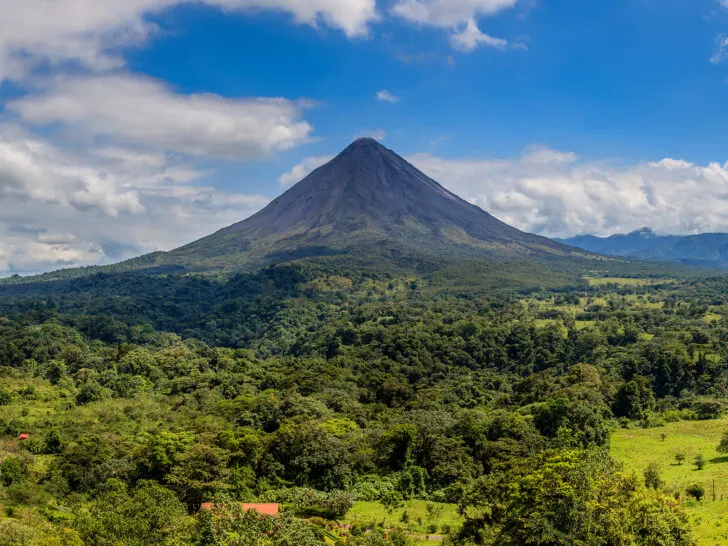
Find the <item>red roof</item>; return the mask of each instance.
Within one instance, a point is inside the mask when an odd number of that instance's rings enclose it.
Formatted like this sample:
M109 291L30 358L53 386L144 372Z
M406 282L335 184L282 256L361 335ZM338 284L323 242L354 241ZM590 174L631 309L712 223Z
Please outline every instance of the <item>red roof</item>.
M240 503L243 510L247 512L253 510L258 512L261 514L274 516L279 514L280 510L279 504L252 504ZM212 510L216 505L213 503L203 503L201 506L201 510Z
M30 434L26 433L22 433L18 435L18 439L21 440L28 440L30 436Z

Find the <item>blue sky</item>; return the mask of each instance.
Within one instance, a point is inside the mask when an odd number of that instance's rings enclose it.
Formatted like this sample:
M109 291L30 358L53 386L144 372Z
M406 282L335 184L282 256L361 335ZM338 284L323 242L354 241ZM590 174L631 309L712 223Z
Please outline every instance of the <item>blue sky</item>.
M0 275L119 260L153 250L171 248L248 216L297 179L341 150L356 136L373 135L454 191L519 228L552 236L619 233L648 225L665 234L728 230L728 154L725 150L728 89L728 8L716 0L277 0L67 0L0 0L0 259Z
M422 151L439 138L441 153L500 157L520 153L524 147L535 143L572 150L584 157L618 157L637 160L676 156L700 162L724 161L725 116L728 112L728 68L709 62L716 51L716 37L728 28L728 16L714 0L585 2L544 0L522 3L495 16L480 19L483 30L529 48L503 51L483 46L472 52L453 51L446 30L416 26L392 17L371 25L370 37L349 39L338 29L292 24L289 14L272 12L232 15L202 6L176 8L154 19L168 33L128 55L129 69L171 82L182 93L211 92L228 97L262 96L310 99L319 103L304 116L314 125L317 141L275 160L278 165L307 154L331 153L362 131L385 130L387 144L407 154ZM401 99L396 105L377 102L374 95L385 88ZM271 171L259 183L268 184L276 172Z

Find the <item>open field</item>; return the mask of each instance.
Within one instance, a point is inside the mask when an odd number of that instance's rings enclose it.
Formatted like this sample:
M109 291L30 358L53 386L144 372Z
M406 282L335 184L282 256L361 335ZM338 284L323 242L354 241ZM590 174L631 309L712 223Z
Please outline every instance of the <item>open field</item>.
M381 503L375 502L357 502L346 516L344 522L349 524L360 523L382 524L384 528L397 527L405 529L410 536L416 540L416 544L432 544L434 540L428 540L428 537L437 541L450 530L455 530L462 525L463 520L457 511L457 506L453 504L430 503L426 501L414 500L405 502L404 506L389 513ZM428 504L436 508L432 515L427 511ZM407 523L402 522L405 511L407 515Z
M636 473L641 476L645 468L652 463L658 464L666 490L672 493L679 492L689 513L700 545L707 546L728 544L728 456L716 452L723 431L728 427L728 417L719 420L705 421L683 421L667 424L663 427L648 429L620 429L612 435L611 454L624 465L626 471ZM705 488L706 496L700 503L686 500L685 488L694 483L699 483ZM708 462L703 470L698 470L692 461L700 453ZM686 457L684 464L678 464L675 459L676 453L684 453ZM713 481L715 484L716 501L712 501Z
M673 284L677 282L675 279L665 278L658 279L652 278L640 278L618 277L585 277L591 286L617 285L620 286L652 286L669 284Z

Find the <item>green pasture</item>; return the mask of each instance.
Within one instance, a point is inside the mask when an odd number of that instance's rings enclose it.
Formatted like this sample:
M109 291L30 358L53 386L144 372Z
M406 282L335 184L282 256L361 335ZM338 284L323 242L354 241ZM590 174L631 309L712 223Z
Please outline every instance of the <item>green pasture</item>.
M433 503L426 501L414 500L405 502L402 506L390 512L380 502L357 502L344 519L344 523L351 524L359 523L373 526L380 525L385 528L393 528L398 527L404 530L414 539L416 544L432 544L433 540L438 541L450 531L454 531L462 525L464 520L458 513L456 504ZM435 509L428 511L428 504Z
M620 429L614 432L611 439L611 453L618 460L623 463L626 471L636 473L641 477L645 468L652 463L657 464L667 492L679 495L690 516L700 546L728 545L728 456L717 452L717 447L724 430L728 429L728 417L719 420L705 421L684 421L669 423L662 427L647 429ZM684 489L695 483L703 485L707 494L701 502L688 499ZM702 455L707 462L703 470L698 470L693 461L697 455ZM677 453L685 454L685 461L680 465L676 460ZM713 484L715 484L715 500L713 500Z

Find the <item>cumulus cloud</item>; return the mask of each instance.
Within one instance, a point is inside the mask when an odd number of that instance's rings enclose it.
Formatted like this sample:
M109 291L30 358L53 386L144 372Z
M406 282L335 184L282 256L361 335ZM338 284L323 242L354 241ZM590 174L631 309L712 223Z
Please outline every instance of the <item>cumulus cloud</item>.
M300 163L296 165L289 171L280 176L278 179L279 184L285 188L289 187L300 181L321 166L332 160L334 156L307 157Z
M494 15L516 5L519 0L398 0L392 9L394 13L406 19L417 23L445 27L452 27L476 17Z
M67 153L48 142L32 136L17 127L0 126L0 274L39 272L62 267L114 262L151 251L173 248L240 220L263 207L270 200L261 196L220 192L204 184L205 174L171 156L117 147L88 150L84 157Z
M719 64L725 59L728 54L728 35L724 34L720 34L715 40L716 44L716 49L710 61L714 64Z
M91 135L107 137L117 141L148 146L156 149L198 156L218 157L238 160L260 157L279 150L284 150L306 142L313 128L301 118L301 105L286 99L227 99L210 94L187 95L176 94L164 84L158 81L131 75L117 74L98 76L58 77L37 93L27 95L9 104L8 109L18 115L23 121L35 124L51 124L60 122Z
M474 19L469 19L466 25L461 31L454 33L451 37L451 45L456 49L465 52L469 52L474 50L480 45L484 45L503 50L508 46L508 41L501 39L492 37L480 31Z
M129 188L125 188L106 172L70 165L57 150L43 142L23 134L19 128L4 129L0 137L0 199L10 199L41 202L79 210L98 209L110 217L116 217L123 213L136 214L144 211L137 192Z
M275 8L293 13L298 22L312 25L316 25L320 19L332 27L341 29L349 36L359 36L366 35L368 31L368 24L378 19L376 7L376 0L204 0L209 3L220 4L223 8L242 9L268 9Z
M382 90L377 93L377 98L379 101L391 103L399 103L400 99L387 90Z
M418 154L406 158L417 167L452 191L508 223L526 231L553 237L563 237L587 233L602 235L629 232L648 225L660 233L689 234L705 232L728 232L728 165L710 164L701 166L683 160L666 158L659 161L627 165L596 161L580 161L574 153L535 147L525 150L521 157L505 159L447 159L428 154ZM325 162L325 158L309 158L292 170L298 174L306 174Z
M465 198L520 229L549 236L565 236L587 233L602 235L629 232L647 225L662 233L685 234L716 231L728 232L728 165L711 164L702 166L681 160L666 159L656 162L627 165L616 165L612 163L579 161L574 154L544 149L529 149L520 158L500 160L448 160L425 154L409 158L422 170Z
M121 48L143 43L158 29L149 17L175 6L192 3L203 3L226 11L275 10L291 13L297 23L313 25L325 24L342 30L349 36L359 36L367 34L369 23L377 19L375 0L90 0L0 0L0 79L23 79L32 68L40 63L60 64L72 61L94 70L107 70L121 67L125 63L117 51Z
M476 21L479 17L491 16L513 7L517 4L519 0L397 0L392 9L392 13L410 22L449 29L451 33L450 41L454 48L466 52L472 51L480 45L490 46L499 49L505 49L508 44L506 40L492 37L482 32L479 28Z

